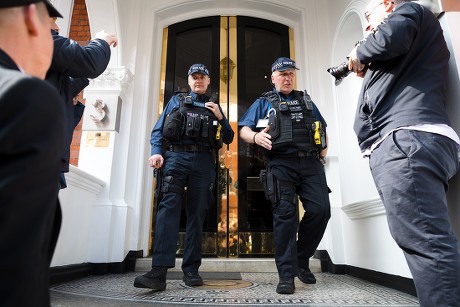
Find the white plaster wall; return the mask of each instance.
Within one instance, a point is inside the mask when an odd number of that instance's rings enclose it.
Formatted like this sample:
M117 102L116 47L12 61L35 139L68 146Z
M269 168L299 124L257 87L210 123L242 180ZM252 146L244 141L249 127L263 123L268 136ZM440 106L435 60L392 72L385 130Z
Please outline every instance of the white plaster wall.
M62 217L62 224L58 240L52 261L51 266L60 266L74 264L87 263L89 260L89 255L90 247L94 230L91 226L92 214L92 208L95 204L98 196L104 185L103 181L71 165L70 166L70 171L65 175L68 187L65 189L60 190L59 197L61 205Z
M333 173L338 176L339 190L334 197L330 227L332 235L328 249L330 255L334 263L338 264L342 263L348 265L411 278L411 275L402 252L393 240L389 232L384 209L377 192L370 172L367 159L362 158L353 128L357 99L362 83L361 79L351 74L342 81L337 87L334 83L334 78L330 77L322 86L329 89L333 94L334 114L337 130L334 131L337 150L337 163ZM347 56L357 41L363 38L363 13L368 1L362 0L351 0L344 6L337 8L337 3L332 0L328 2L334 13L325 15L330 24L330 28L334 29L329 37L332 46L328 66L336 66L345 61Z

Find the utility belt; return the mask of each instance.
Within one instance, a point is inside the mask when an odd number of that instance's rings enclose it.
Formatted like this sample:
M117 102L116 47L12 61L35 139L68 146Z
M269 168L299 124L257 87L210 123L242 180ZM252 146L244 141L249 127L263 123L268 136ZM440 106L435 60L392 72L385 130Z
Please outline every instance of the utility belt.
M312 157L318 157L318 152L316 151L309 151L300 150L290 153L273 153L269 152L268 151L267 156L269 159L278 158L293 158Z
M174 152L211 152L213 149L211 147L203 145L197 144L182 144L178 145L170 145L168 146L168 150Z

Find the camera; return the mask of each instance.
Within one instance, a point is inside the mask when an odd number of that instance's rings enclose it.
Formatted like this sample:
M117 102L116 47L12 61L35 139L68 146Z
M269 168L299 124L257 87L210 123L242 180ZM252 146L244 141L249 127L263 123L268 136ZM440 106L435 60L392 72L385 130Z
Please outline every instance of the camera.
M336 86L340 84L344 78L348 76L350 73L351 72L348 67L348 62L346 61L335 67L332 67L326 70L334 77L335 77L335 84Z
M340 84L344 78L348 76L351 72L348 68L348 61L347 61L346 61L335 67L332 67L326 70L334 77L335 77L335 84L336 86ZM355 47L366 41L365 37L364 39L361 40L355 43ZM348 60L348 56L347 59Z

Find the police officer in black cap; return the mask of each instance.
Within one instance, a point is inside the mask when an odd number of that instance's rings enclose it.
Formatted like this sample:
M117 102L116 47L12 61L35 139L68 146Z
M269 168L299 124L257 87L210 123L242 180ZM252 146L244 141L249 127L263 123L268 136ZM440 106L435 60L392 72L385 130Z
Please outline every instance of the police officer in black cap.
M187 94L177 94L171 98L151 133L151 156L149 160L149 166L159 169L164 166L162 185L161 189L163 196L159 204L156 219L156 227L152 259L152 270L145 274L137 277L134 282L135 287L152 289L158 291L165 290L167 269L175 266L175 260L179 230L182 199L185 187L187 187L186 226L186 237L182 268L184 275L183 280L187 286L200 286L204 283L198 272L201 262L201 237L203 224L206 214L211 202L216 173L215 168L215 152L224 144L232 143L234 133L218 102L205 95L210 81L208 69L202 64L193 64L188 71L188 81L191 91ZM167 147L163 158L162 147Z
M266 169L261 172L261 180L264 185L267 197L272 202L275 243L275 259L279 275L279 283L275 292L282 294L291 294L295 292L294 277L298 276L301 281L308 284L313 284L317 282L309 267L309 262L322 238L330 216L329 189L327 185L324 168L324 160L327 150L326 122L306 91L294 91L296 64L292 59L281 57L272 64L272 73L271 80L274 85L274 90L264 94L255 101L238 123L241 138L248 143L253 143L264 148L266 155ZM299 224L297 196L300 198L305 212ZM255 131L260 126L265 126L260 132Z

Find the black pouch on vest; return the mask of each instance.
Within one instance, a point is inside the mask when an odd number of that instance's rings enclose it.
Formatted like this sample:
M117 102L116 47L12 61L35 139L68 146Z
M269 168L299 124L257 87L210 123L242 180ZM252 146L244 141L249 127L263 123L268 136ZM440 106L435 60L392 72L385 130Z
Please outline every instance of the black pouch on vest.
M268 115L268 124L269 128L268 133L273 138L271 139L276 139L279 135L279 125L277 116L275 111L270 111Z
M178 108L174 109L171 113L166 116L163 127L162 134L163 138L164 138L170 141L179 141L182 133L183 127L183 121L184 119Z
M187 136L192 137L198 137L199 135L199 131L200 119L196 117L187 116L186 123L186 130L185 132ZM198 126L198 130L197 128Z
M202 126L202 132L201 134L203 139L206 140L208 139L209 135L209 122L207 121L203 121Z

